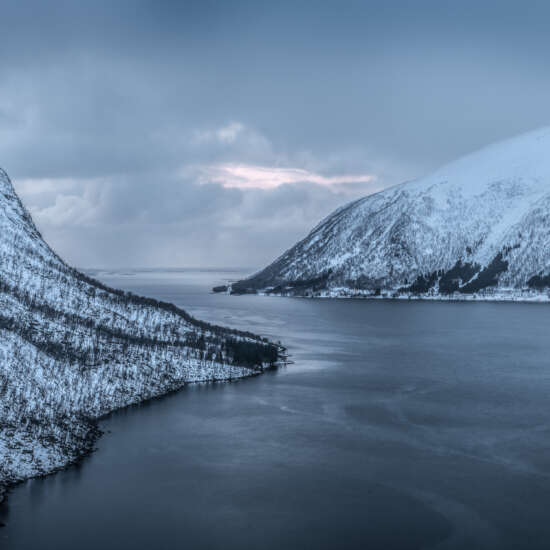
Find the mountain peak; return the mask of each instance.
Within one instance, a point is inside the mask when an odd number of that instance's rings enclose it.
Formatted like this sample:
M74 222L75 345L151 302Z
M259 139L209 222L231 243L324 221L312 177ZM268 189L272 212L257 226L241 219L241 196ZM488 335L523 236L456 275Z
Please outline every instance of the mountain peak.
M483 186L500 181L521 181L531 189L547 190L550 183L550 127L545 127L489 145L462 157L443 166L430 175L415 181L411 186L416 185L426 188L435 184L444 182L457 188L465 195L477 194Z
M12 183L6 171L0 167L0 192L7 196L12 197L15 193Z

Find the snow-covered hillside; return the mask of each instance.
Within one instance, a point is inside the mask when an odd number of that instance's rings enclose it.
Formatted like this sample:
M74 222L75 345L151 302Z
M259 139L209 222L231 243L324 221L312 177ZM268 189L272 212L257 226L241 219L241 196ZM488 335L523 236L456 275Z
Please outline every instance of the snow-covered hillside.
M252 334L214 326L196 320L175 306L111 289L66 265L45 243L16 195L7 174L0 170L0 501L3 485L60 468L77 459L90 449L97 433L94 420L112 410L156 396L181 387L188 382L226 380L257 374L277 360L278 350L276 346Z
M260 292L308 296L370 296L475 299L528 299L547 300L550 282L550 128L545 128L486 148L447 165L428 177L396 186L358 200L339 209L319 224L310 234L262 271L232 286L233 293Z

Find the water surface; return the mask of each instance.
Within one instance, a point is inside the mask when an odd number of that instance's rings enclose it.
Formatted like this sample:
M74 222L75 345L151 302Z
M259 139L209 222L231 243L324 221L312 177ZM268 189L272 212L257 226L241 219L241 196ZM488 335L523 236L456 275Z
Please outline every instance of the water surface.
M1 549L53 548L58 549L283 549L549 548L550 542L550 340L548 336L550 306L530 304L404 302L296 299L209 294L210 287L242 273L215 271L128 271L97 274L105 283L179 304L199 318L261 333L287 345L295 364L255 378L230 384L190 386L177 394L113 414L101 424L105 432L96 452L79 466L41 480L32 480L12 491L4 517L7 527L0 530Z

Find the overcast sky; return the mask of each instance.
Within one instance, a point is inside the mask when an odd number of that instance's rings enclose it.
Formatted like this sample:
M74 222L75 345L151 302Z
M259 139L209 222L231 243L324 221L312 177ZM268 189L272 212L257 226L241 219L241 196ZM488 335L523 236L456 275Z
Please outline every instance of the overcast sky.
M550 123L549 3L541 1L428 1L298 2L124 1L3 1L0 55L0 160L49 243L67 260L81 267L218 266L261 267L283 252L333 209L354 198L427 173L450 160L486 144Z

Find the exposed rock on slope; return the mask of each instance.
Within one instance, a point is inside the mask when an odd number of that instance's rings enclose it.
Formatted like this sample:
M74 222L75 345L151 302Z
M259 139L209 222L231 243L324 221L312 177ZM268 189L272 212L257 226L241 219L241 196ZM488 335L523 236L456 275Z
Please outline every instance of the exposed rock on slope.
M491 146L445 166L429 177L396 186L358 200L339 209L319 224L310 234L262 271L232 286L233 293L256 292L308 296L368 296L462 298L547 299L550 285L550 128L546 128Z
M277 360L278 348L253 334L218 327L195 320L184 311L172 305L114 290L67 266L45 243L16 195L7 174L0 170L0 485L53 471L77 459L92 446L96 430L93 420L116 408L139 402L181 387L188 382L226 380L257 374Z

